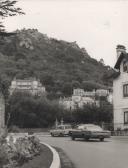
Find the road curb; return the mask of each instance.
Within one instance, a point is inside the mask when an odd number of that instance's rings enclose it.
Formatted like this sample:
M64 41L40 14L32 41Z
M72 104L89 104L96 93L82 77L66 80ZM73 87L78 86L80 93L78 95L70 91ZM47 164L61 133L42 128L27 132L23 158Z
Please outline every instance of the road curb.
M46 146L50 149L53 154L53 160L49 168L61 168L61 164L59 154L58 153L54 148L47 144L43 142L39 142L42 144Z

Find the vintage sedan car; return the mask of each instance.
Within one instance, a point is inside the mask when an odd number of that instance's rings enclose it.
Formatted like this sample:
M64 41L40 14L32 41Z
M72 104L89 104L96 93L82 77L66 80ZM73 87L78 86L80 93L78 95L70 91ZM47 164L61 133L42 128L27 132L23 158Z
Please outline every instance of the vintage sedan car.
M51 137L52 136L68 136L70 131L72 130L72 129L71 125L65 124L63 125L58 125L57 128L50 130Z
M93 139L91 138L95 139L99 139L100 141L104 141L104 138L110 138L111 133L109 132L111 131L104 130L99 126L98 125L90 124L81 124L83 125L79 125L76 129L70 131L70 135L72 140L75 140L77 138L84 138L86 140Z

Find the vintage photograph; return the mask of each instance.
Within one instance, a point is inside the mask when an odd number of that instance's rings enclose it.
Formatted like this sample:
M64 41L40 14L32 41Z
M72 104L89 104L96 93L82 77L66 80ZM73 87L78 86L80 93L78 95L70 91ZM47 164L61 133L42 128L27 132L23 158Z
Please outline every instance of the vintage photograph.
M127 51L128 45L128 41L127 37L128 31L128 0L0 0L0 168L127 168L128 164L128 85L128 55Z

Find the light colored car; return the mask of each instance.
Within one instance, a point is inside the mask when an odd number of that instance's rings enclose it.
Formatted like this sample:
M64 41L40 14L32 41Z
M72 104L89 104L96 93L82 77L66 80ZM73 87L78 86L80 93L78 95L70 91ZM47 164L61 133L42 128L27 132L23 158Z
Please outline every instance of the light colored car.
M56 129L54 129L50 130L51 137L52 136L66 136L67 135L68 137L70 130L71 132L72 128L71 125L65 124L63 125L58 125Z
M77 127L78 128L71 131L70 132L71 139L74 140L77 138L84 138L86 140L93 139L91 138L98 139L101 141L104 141L104 138L110 138L111 133L109 132L111 131L104 130L99 126L98 125L90 124L84 124L80 125Z

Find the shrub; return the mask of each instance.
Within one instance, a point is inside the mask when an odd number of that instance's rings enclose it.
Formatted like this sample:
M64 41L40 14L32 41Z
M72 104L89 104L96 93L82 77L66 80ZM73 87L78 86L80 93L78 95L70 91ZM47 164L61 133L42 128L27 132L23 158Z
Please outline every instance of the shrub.
M26 162L31 159L35 156L39 154L40 154L40 145L39 140L35 137L34 136L28 137L21 137L17 139L15 142L12 136L9 137L9 138L4 141L2 140L0 144L0 168L15 168L22 165Z
M18 126L12 125L14 126L9 127L9 132L18 133L20 132L20 128Z

